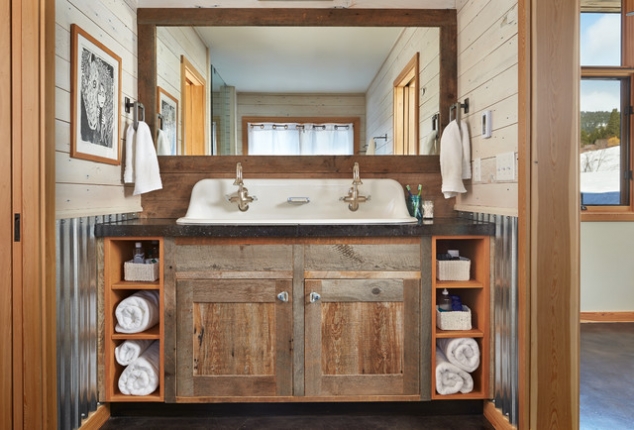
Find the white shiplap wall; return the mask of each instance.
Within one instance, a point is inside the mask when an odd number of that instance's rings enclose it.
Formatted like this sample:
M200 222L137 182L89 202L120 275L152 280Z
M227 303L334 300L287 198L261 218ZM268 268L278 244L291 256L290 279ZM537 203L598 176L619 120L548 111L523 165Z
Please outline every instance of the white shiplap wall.
M181 148L182 134L181 130L182 124L181 79L181 56L185 56L188 60L205 79L209 83L210 68L208 62L207 48L193 28L187 27L157 27L157 64L158 74L156 84L178 100L178 148ZM209 97L207 97L207 108L209 112Z
M238 135L238 148L241 149L242 135L242 117L246 116L287 117L360 117L360 141L362 145L365 140L366 104L366 97L362 94L282 94L260 93L237 93Z
M407 28L401 34L367 91L367 137L388 135L387 143L384 139L376 139L376 154L393 154L393 85L395 80L407 64L414 56L416 52L420 53L419 77L420 81L419 103L420 109L419 115L420 125L419 135L421 142L426 139L432 128L431 117L438 112L439 98L439 30L435 28Z
M481 180L466 181L467 193L457 197L456 209L481 212L488 212L516 216L518 204L517 169L513 181L496 181L496 155L513 152L517 160L518 140L518 34L517 0L459 0L457 5L458 11L458 92L460 102L469 97L469 114L463 114L463 119L468 122L471 139L471 159L480 162ZM492 138L483 139L480 127L481 115L486 110L492 110Z
M131 119L131 114L126 114L123 108L123 101L126 96L136 101L137 95L137 67L136 0L56 0L56 7L56 146L56 218L64 218L141 211L140 197L132 197L132 187L124 187L122 179L123 165L117 166L70 158L71 125L71 32L71 24L76 24L122 58L121 95L122 106L121 137L124 137L127 124ZM126 144L121 138L120 142L122 147Z

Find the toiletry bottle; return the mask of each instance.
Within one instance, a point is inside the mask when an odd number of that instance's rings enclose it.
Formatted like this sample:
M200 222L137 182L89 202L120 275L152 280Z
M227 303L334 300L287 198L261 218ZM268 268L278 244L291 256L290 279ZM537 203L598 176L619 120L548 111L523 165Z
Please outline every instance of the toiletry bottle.
M133 257L133 263L145 263L145 255L142 247L142 243L140 242L136 242Z
M440 310L443 311L451 311L452 309L452 302L451 298L447 289L443 289L442 294L439 299L438 305Z

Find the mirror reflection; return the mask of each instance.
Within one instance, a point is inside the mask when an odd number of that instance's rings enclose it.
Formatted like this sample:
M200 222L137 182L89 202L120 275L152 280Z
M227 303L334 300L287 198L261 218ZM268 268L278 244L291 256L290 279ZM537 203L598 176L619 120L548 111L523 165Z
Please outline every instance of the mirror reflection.
M178 100L178 122L175 155L338 155L342 154L411 155L434 155L436 151L435 115L439 112L439 29L434 27L157 27L157 90L168 93ZM205 140L203 145L188 144L193 138Z

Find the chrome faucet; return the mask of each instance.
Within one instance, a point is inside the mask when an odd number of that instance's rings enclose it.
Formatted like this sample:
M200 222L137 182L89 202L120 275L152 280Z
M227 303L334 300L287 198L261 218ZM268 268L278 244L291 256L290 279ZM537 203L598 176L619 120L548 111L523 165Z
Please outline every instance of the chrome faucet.
M359 204L370 200L370 196L359 195L358 186L364 184L360 179L359 166L357 162L355 162L353 168L353 179L352 186L349 190L348 195L340 198L343 201L349 203L348 207L351 211L355 211L359 209Z
M249 204L255 200L257 200L255 196L248 196L248 189L244 187L242 171L242 165L238 162L236 166L236 178L233 184L239 186L237 193L231 196L227 196L228 200L233 203L238 203L238 207L240 211L247 211L249 208Z

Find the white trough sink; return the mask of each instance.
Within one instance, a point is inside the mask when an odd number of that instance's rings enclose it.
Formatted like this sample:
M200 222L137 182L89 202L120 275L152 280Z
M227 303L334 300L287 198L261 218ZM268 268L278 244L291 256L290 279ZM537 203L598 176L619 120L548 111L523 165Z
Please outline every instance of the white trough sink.
M347 196L353 181L345 179L244 179L244 185L248 190L248 195L257 199L249 204L248 211L240 211L237 203L229 202L227 196L236 195L238 188L232 179L203 179L196 183L192 190L190 202L186 216L178 219L177 224L380 224L417 223L417 219L408 214L402 187L397 181L390 179L363 179L363 184L358 186L359 195L370 196L370 200L359 204L358 211L351 211L345 201L339 201L341 197Z

